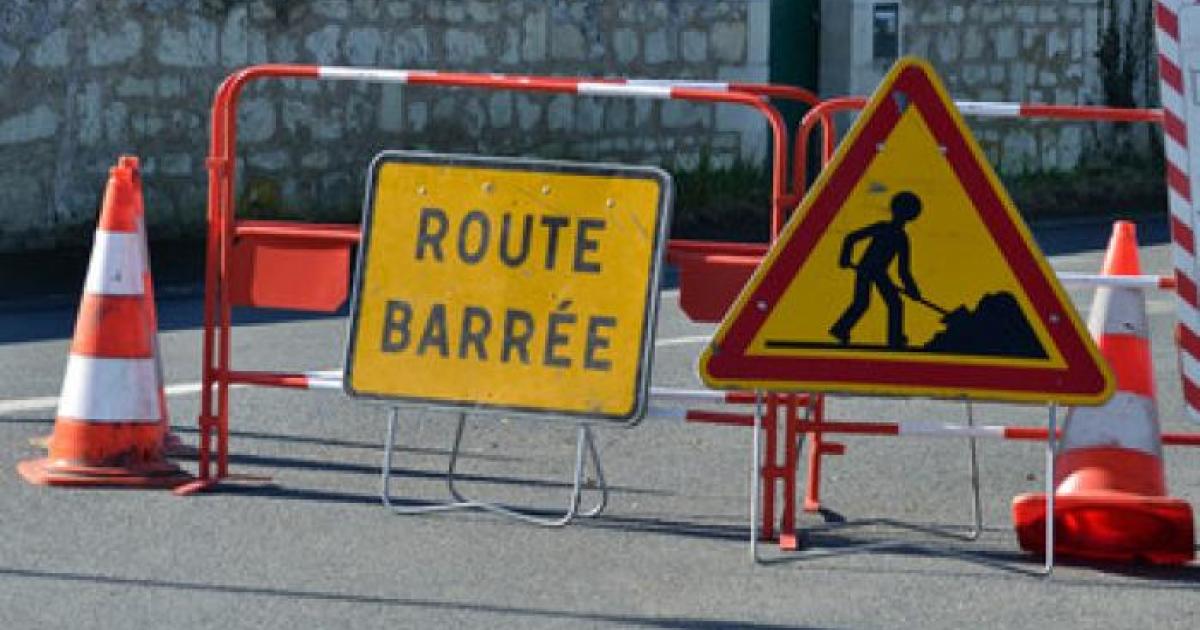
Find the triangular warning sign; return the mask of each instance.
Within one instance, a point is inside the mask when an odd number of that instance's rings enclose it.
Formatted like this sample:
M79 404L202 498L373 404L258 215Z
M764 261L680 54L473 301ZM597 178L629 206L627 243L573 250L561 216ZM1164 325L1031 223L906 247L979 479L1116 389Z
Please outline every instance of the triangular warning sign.
M1066 295L1033 240L1014 205L928 63L904 58L891 70L837 152L735 302L700 361L701 378L710 386L1088 404L1099 404L1111 395L1114 382Z

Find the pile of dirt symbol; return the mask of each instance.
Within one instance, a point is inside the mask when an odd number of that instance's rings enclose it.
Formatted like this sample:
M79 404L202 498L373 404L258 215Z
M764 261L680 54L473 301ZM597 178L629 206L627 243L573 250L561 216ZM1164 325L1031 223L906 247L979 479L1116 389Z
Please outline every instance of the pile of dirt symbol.
M922 349L931 352L972 355L1039 358L1048 358L1046 353L1015 297L1010 292L997 292L985 294L973 311L962 306L941 318L946 328L934 336Z

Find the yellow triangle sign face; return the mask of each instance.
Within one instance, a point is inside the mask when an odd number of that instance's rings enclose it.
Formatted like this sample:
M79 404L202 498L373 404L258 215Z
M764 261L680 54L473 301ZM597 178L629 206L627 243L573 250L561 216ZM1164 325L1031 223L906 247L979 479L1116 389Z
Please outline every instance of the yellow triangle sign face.
M1113 378L1013 204L929 64L906 57L891 70L835 155L735 302L700 361L701 377L710 386L1088 404L1099 404L1112 395Z

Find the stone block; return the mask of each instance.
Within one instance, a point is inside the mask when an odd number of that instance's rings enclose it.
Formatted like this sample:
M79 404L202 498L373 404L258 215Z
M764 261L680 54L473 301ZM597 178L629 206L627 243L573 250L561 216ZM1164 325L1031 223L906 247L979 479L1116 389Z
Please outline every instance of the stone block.
M630 28L624 27L616 29L612 35L612 46L613 52L618 62L623 65L628 64L638 57L640 50L639 38L637 32Z
M746 36L746 25L742 23L732 23L718 22L711 26L709 39L710 51L717 61L725 63L736 63L745 59L747 37Z
M545 7L541 7L532 10L526 15L523 22L524 38L522 44L522 56L524 61L532 63L542 62L546 59L549 28L549 15Z
M587 56L587 44L580 26L570 23L555 23L551 30L551 55L553 59L565 61L583 61Z
M159 62L164 65L169 66L196 68L215 65L217 61L217 28L212 22L196 16L190 16L185 20L186 28L181 31L165 25L159 32L159 43L156 55Z
M424 131L427 127L429 119L429 108L426 102L419 101L410 104L408 107L408 126L415 132L420 133Z
M404 126L405 105L404 96L405 87L398 85L381 85L380 100L378 115L378 126L380 130L391 132L401 131Z
M503 51L499 56L499 61L503 64L512 65L519 64L521 60L520 53L520 30L514 26L506 26L504 32L504 47Z
M541 119L543 107L541 103L528 94L517 94L515 98L518 124L519 128L523 131L529 131L538 125Z
M487 1L481 0L470 0L467 4L466 10L471 20L478 23L485 24L495 23L499 21L501 8L498 2L491 0Z
M1006 26L995 29L992 34L996 57L1001 60L1016 59L1019 53L1017 42L1017 32L1015 28L1011 26Z
M158 171L164 175L175 176L188 176L193 174L193 158L191 154L179 152L181 153L168 153L161 156Z
M356 14L370 21L378 21L382 14L382 8L381 3L377 0L353 0L353 8Z
M385 64L389 64L398 67L409 67L425 65L431 60L428 32L425 27L414 27L403 30L392 39L391 46L386 52L383 60Z
M314 14L326 18L334 20L345 20L349 19L351 10L350 3L346 0L311 0L310 7Z
M328 152L324 150L319 149L310 152L302 156L300 162L302 168L313 170L325 170L331 165L331 158Z
M575 97L564 94L560 94L551 98L547 108L547 126L550 132L562 132L569 131L573 128L574 116Z
M379 54L383 41L382 31L374 27L351 28L347 33L344 45L346 59L351 64L357 66L373 66L378 62Z
M181 79L176 76L160 76L157 81L157 93L160 98L174 98L183 94L183 84Z
M468 65L489 57L489 51L484 37L479 31L457 28L450 28L445 31L445 52L447 61L455 65Z
M304 40L304 46L310 55L313 62L324 65L335 64L339 59L339 48L342 30L340 26L335 24L330 24L310 33Z
M121 78L116 87L116 92L117 96L125 98L134 97L153 97L156 93L156 83L154 79L150 78L142 78L128 75Z
M68 30L64 28L59 28L47 35L33 48L32 57L32 62L35 67L43 69L61 68L67 65L68 59Z
M221 59L222 63L228 66L243 66L247 64L249 59L249 48L248 25L249 18L248 7L243 5L231 7L227 14L221 30L220 46Z
M491 94L488 100L488 118L492 127L503 129L511 126L513 121L514 96L512 92L495 92Z
M604 103L595 98L583 98L578 100L575 111L575 128L577 132L584 134L595 134L602 131L604 127L605 111Z
M248 98L241 101L238 108L238 139L243 142L252 143L264 142L274 135L276 124L275 102L268 98Z
M645 46L644 59L647 64L654 65L675 61L675 49L674 32L663 29L657 29L646 34L645 39Z
M703 62L707 59L708 51L708 34L704 31L693 29L683 30L681 37L681 56L684 61L691 63L699 63Z
M16 144L30 142L54 137L58 130L60 122L60 115L44 103L29 110L0 120L0 145Z
M684 101L669 100L663 102L661 108L661 122L664 128L671 129L680 129L707 125L707 113L711 106Z
M143 30L139 23L132 21L123 21L113 30L103 30L98 26L90 30L87 43L87 59L89 64L93 66L109 66L125 62L135 57L141 50L143 35Z
M273 149L275 150L257 151L250 152L247 158L248 165L253 168L271 172L279 172L289 167L291 162L289 153L284 149Z
M385 7L388 15L393 19L400 20L407 20L414 17L414 9L412 0L399 1L393 0L386 3Z
M11 171L0 170L0 221L4 226L3 233L9 234L37 226L43 226L49 217L41 216L37 213L27 211L32 209L45 209L51 206L41 183L34 175Z

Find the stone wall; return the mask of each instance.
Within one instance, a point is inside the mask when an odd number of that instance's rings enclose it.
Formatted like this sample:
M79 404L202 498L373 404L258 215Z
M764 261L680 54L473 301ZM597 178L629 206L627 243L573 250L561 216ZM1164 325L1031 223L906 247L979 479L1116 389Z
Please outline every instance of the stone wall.
M229 71L253 63L281 62L543 74L640 76L765 81L768 69L769 2L762 0L4 0L0 7L0 249L10 250L84 242L93 220L106 171L120 153L138 154L143 160L150 228L157 237L200 233L204 218L209 108L214 88ZM240 199L258 215L350 219L357 216L366 164L382 148L407 148L694 166L706 151L719 162L763 158L766 130L755 114L732 107L517 93L299 81L254 84L245 94L240 112Z
M928 58L938 68L955 99L1090 105L1153 106L1155 99L1150 0L1007 0L998 3L966 0L902 0L902 47L910 54ZM1152 149L1152 128L1114 129L1113 125L1015 122L971 122L990 159L1006 174L1074 169L1091 156L1107 156L1133 149L1147 156ZM1118 72L1124 64L1129 71L1128 80Z

